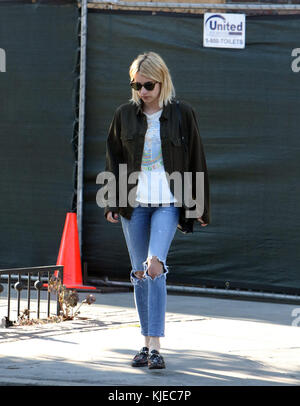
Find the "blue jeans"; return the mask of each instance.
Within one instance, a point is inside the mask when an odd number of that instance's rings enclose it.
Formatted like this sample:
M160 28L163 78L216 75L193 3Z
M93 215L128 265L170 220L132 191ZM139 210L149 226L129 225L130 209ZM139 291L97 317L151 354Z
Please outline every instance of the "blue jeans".
M134 208L130 221L120 215L123 230L131 262L132 268L130 275L131 281L134 287L134 295L136 307L139 315L142 335L147 336L163 337L165 330L165 322L166 300L167 295L166 286L166 275L168 271L166 260L170 246L175 234L179 219L179 208L170 203L170 206L164 206L152 207L141 204ZM153 279L148 275L147 268L147 259L155 256L163 265L163 273ZM138 278L134 273L138 271L144 271L144 278Z

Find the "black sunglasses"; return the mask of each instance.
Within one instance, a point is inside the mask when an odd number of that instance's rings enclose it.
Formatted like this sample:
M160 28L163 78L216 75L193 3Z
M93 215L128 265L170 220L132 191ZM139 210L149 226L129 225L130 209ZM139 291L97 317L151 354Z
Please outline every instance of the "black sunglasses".
M138 91L142 89L143 86L147 91L152 91L154 88L156 83L159 83L157 82L150 82L150 81L143 84L142 84L138 82L131 82L130 84L131 88L132 88L136 91Z

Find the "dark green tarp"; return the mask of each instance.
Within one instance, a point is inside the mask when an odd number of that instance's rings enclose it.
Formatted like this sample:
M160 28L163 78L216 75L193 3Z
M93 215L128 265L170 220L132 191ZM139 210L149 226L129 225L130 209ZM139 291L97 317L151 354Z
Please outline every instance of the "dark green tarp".
M6 72L0 72L1 105L0 114L0 188L1 192L0 207L0 268L26 267L55 264L66 214L70 210L73 196L75 156L72 143L76 114L76 90L78 73L76 69L78 53L78 8L75 2L66 1L30 4L21 4L12 2L0 2L0 48L6 51Z
M128 68L131 62L141 52L152 50L162 55L170 69L179 99L190 102L196 110L206 153L211 185L212 223L205 230L198 227L193 235L184 236L177 232L169 253L168 262L170 269L168 283L200 285L207 280L221 287L227 281L236 286L258 285L278 291L285 288L300 289L300 204L299 189L300 167L300 96L300 75L291 70L292 50L300 46L300 16L248 16L246 20L246 49L203 48L203 16L139 12L98 12L90 11L88 15L87 86L85 157L85 176L83 246L83 258L88 264L89 275L128 281L130 263L120 224L114 225L104 221L103 210L96 205L96 194L101 186L96 184L96 175L104 169L105 145L109 124L116 107L130 99Z

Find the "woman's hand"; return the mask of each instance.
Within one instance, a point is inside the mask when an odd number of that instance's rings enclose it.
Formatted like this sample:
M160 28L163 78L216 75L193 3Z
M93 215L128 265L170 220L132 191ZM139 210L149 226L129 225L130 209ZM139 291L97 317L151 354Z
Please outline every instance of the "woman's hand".
M196 220L200 222L202 227L204 227L208 225L208 223L205 223L202 219L202 217L198 217L200 218L196 218L198 219Z
M119 219L118 213L114 213L111 211L109 211L106 216L107 221L114 223L118 223L119 222L118 217Z

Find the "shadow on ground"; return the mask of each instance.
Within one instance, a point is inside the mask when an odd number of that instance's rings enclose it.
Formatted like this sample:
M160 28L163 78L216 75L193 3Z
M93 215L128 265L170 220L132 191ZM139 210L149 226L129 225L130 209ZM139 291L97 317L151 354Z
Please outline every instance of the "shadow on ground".
M116 386L120 385L145 386L162 386L166 385L183 386L203 386L268 385L294 385L299 384L300 371L268 371L262 363L234 354L226 354L215 352L204 352L191 350L165 351L165 358L167 365L166 370L150 370L146 368L130 368L130 361L134 354L130 349L113 349L104 360L96 359L88 362L82 361L73 361L60 357L46 357L38 360L15 357L2 357L0 369L0 385L33 385L40 385L67 386L71 385Z

